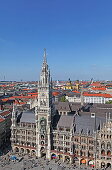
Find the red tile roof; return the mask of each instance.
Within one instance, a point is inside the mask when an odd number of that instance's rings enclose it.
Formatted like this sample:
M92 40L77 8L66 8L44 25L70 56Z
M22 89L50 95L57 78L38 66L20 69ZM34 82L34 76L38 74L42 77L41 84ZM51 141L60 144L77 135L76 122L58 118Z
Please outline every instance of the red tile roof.
M34 93L29 93L27 94L32 96L33 95L38 95L38 93L36 92Z
M2 101L12 100L13 98L13 100L16 99L28 99L37 97L37 94L34 94L30 96L22 96L24 95L18 96L14 96L7 98L2 99Z
M34 95L30 96L13 96L9 98L12 99L16 99L17 98L19 99L30 98L28 99L36 97L38 95Z
M75 90L71 92L77 93L81 93L79 91Z
M10 114L10 113L9 109L8 111L4 111L1 113L0 114L2 116L6 116Z
M23 105L27 103L25 102L23 102L15 100L15 102L14 103L19 105Z
M94 90L98 90L105 91L106 89L106 87L93 87L90 89Z
M53 97L54 96L58 96L60 93L57 91L53 91L55 92L52 92Z
M95 93L90 93L84 92L83 95L84 96L99 97L110 98L112 98L112 95L111 94L107 94Z
M96 87L101 86L101 83L99 82L94 82L90 85L93 86L98 86Z
M0 123L4 121L5 121L5 119L1 117L0 118Z

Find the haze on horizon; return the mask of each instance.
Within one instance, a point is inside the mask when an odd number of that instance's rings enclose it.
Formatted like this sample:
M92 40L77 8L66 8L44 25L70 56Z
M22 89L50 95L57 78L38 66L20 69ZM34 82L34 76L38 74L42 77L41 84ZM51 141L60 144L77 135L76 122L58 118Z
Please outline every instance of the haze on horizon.
M13 80L20 81L21 79L24 81L38 80L43 58L43 49L46 48L47 50L47 58L49 67L50 67L52 76L54 80L68 80L69 78L72 80L88 80L92 78L96 80L112 80L112 75L111 77L112 69L112 9L111 11L112 4L111 0L106 1L104 0L69 0L71 1L65 0L47 0L49 1L43 0L21 0L17 1L13 0L6 0L0 2L0 80L4 80L4 75L6 80Z

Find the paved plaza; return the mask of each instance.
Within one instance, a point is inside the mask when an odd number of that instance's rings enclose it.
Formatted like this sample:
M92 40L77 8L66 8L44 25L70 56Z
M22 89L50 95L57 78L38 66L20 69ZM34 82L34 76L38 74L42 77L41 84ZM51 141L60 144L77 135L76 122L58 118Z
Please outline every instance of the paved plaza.
M82 167L81 165L81 167L74 165L69 164L60 162L60 161L57 162L56 160L52 160L50 161L46 160L43 158L36 159L27 157L23 157L21 161L19 163L17 160L15 161L10 160L10 154L9 156L8 154L3 157L1 157L0 162L0 170L31 170L29 169L34 170L94 170L93 168L87 167Z

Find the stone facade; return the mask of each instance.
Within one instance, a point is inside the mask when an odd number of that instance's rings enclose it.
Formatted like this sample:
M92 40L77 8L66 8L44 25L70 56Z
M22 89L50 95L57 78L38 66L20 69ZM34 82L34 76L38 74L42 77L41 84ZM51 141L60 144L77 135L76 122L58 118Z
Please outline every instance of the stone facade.
M109 118L105 124L103 124L103 127L101 129L97 134L97 139L96 137L97 142L96 149L96 162L97 166L101 166L103 168L108 167L112 167L112 120Z
M98 167L105 166L110 166L112 161L112 137L111 139L112 133L112 122L110 118L108 120L104 125L103 123L103 119L101 118L96 119L96 127L94 130L95 121L91 117L90 113L83 113L81 109L75 109L79 112L73 112L69 115L72 110L73 105L69 105L62 107L61 106L58 108L58 112L55 112L54 105L52 102L52 82L50 78L50 72L47 64L46 57L46 50L44 53L44 60L40 76L40 80L38 84L38 96L37 105L35 102L35 108L32 108L28 111L19 111L15 105L13 106L12 119L12 126L11 128L12 132L11 134L12 148L14 152L20 153L25 155L26 154L37 157L44 157L47 159L57 159L71 163L75 163L79 165L84 164L88 166L93 166ZM77 108L76 106L73 107Z
M44 53L44 61L42 67L41 75L40 76L40 80L38 84L38 101L37 105L35 109L36 123L36 136L37 152L37 156L40 157L44 155L46 155L46 158L49 159L50 159L51 141L51 116L52 98L51 87L50 76L50 72L48 68L48 66L46 60L46 50Z
M5 111L1 111L0 114L0 153L1 153L7 144L8 146L10 142L11 130L11 116L12 118L11 114L11 110L3 110Z

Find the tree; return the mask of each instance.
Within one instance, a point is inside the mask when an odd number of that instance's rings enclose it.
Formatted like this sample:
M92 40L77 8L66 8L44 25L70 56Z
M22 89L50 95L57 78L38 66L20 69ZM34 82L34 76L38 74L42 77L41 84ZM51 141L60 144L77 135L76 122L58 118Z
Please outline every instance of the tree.
M112 104L112 100L110 100L105 103L107 104Z
M61 97L60 101L62 102L66 102L67 101L65 95Z

